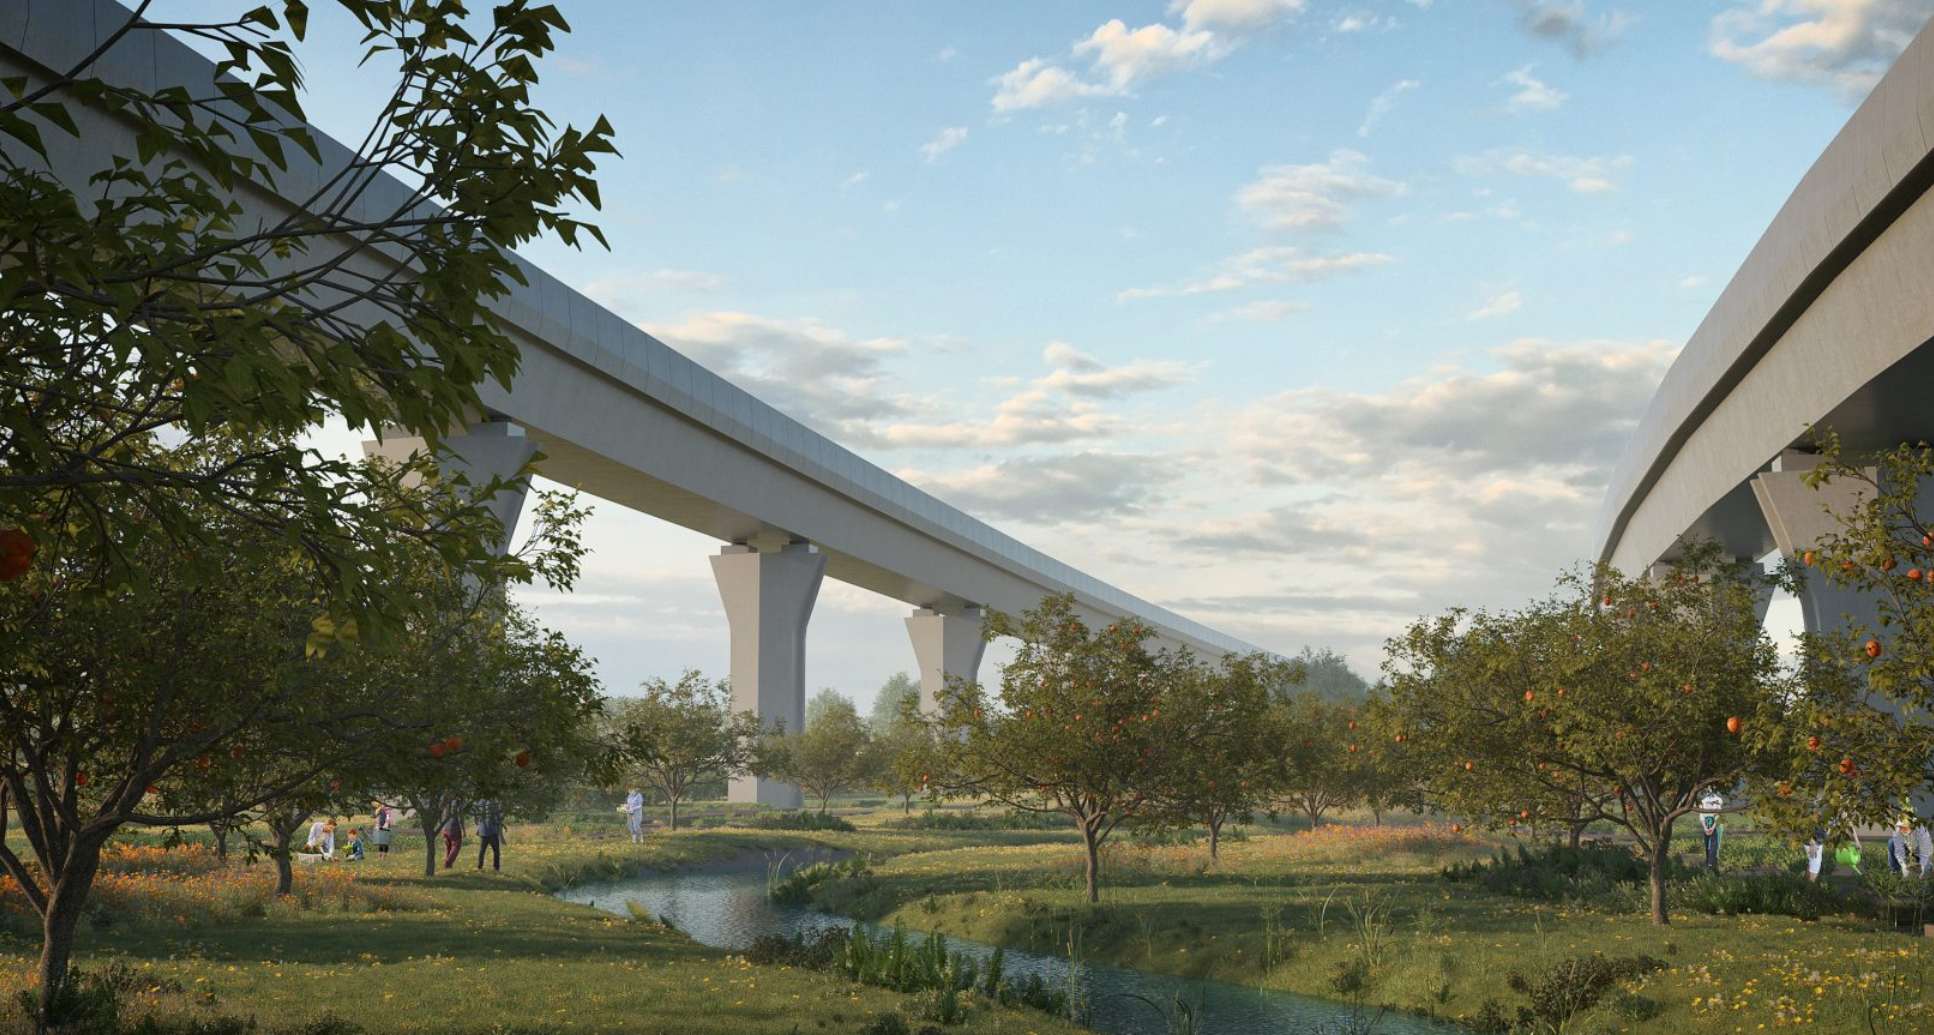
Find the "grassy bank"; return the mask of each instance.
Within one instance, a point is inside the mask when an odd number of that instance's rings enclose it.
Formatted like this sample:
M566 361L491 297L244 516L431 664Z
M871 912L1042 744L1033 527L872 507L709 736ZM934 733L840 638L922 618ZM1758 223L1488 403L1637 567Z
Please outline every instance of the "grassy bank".
M899 1012L916 1032L923 1024L910 997L790 969L757 967L649 923L631 922L552 898L550 890L575 882L730 856L753 847L807 845L807 837L743 831L658 835L645 845L516 827L501 875L475 871L475 855L429 880L421 876L421 841L403 837L388 859L299 869L296 896L278 902L270 893L268 866L219 865L205 849L174 853L134 846L117 861L83 933L79 966L96 973L117 973L124 991L124 1020L149 1015L178 1030L203 1030L219 1019L251 1020L265 1031L347 1022L370 1032L613 1031L719 1035L746 1032L861 1032L881 1016ZM0 934L0 1022L21 1025L13 994L28 984L37 946L15 903ZM1073 1031L1041 1013L981 1004L955 1032L1004 1033ZM909 834L853 834L854 846L886 854L938 842Z
M1934 963L1923 939L1904 937L1868 918L1837 915L1806 923L1786 916L1716 916L1676 908L1670 928L1655 928L1644 919L1637 888L1589 901L1543 902L1443 880L1443 867L1484 857L1495 848L1439 827L1334 827L1314 833L1259 836L1224 846L1222 862L1212 865L1204 848L1115 846L1109 853L1103 903L1093 908L1083 902L1080 852L1061 845L960 848L881 861L869 876L828 885L814 899L824 909L1012 946L1054 951L1074 942L1088 959L1312 995L1361 995L1370 1003L1471 1021L1492 1001L1508 1018L1529 999L1510 982L1513 971L1534 980L1568 960L1597 953L1614 958L1653 956L1664 966L1610 991L1573 1031L1728 1033L1806 1025L1822 1031L1927 1031L1934 1022L1928 987ZM1769 859L1785 849L1760 846Z

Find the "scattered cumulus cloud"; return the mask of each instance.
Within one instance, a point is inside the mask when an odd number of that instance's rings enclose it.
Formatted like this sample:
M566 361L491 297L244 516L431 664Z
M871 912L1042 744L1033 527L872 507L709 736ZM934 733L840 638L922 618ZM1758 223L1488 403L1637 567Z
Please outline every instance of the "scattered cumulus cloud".
M1313 254L1294 246L1269 246L1251 250L1226 259L1208 276L1171 285L1123 290L1117 296L1118 301L1187 296L1228 292L1265 284L1307 283L1344 273L1355 272L1395 262L1394 257L1383 253L1359 252L1339 254Z
M1696 274L1685 276L1680 280L1678 285L1681 289L1694 290L1706 287L1709 282L1707 277Z
M672 324L640 323L642 328L695 361L798 420L834 437L854 423L888 419L910 412L911 403L893 394L884 361L905 351L904 342L890 338L855 339L814 319L780 320L740 312L712 311L689 314L683 322Z
M1715 56L1739 66L1757 78L1826 87L1851 102L1865 95L1934 13L1934 0L1759 0L1731 7L1715 16L1711 25L1710 50Z
M1630 25L1631 18L1621 10L1615 8L1595 13L1581 0L1518 0L1521 26L1535 38L1567 46L1578 58L1588 57L1615 43Z
M1153 78L1205 67L1223 59L1254 34L1303 10L1305 0L1178 0L1167 9L1180 26L1157 21L1134 29L1121 19L1110 19L1073 44L1065 58L1032 57L988 81L997 89L991 103L997 113L1045 108L1093 97L1126 95Z
M586 295L619 315L634 316L654 303L661 304L667 293L700 293L718 290L724 285L724 278L712 273L668 268L647 271L619 273L592 280L584 286Z
M1533 64L1510 72L1497 82L1501 85L1515 86L1516 91L1506 103L1506 110L1518 114L1551 111L1560 107L1569 96L1532 75L1537 65Z
M904 469L897 474L966 512L979 516L1050 525L1140 514L1161 499L1160 487L1174 477L1172 461L1156 456L1085 451L1062 455L1014 457L947 474Z
M1310 302L1295 300L1262 300L1215 313L1209 319L1214 322L1236 321L1268 324L1279 323L1293 316L1310 311L1313 307Z
M1266 229L1288 232L1326 231L1338 228L1351 217L1348 202L1392 197L1404 193L1404 184L1370 174L1367 170L1368 160L1361 152L1343 149L1332 152L1326 163L1268 166L1259 171L1258 179L1239 188L1235 196L1238 206L1259 220Z
M1417 80L1405 79L1393 84L1373 98L1357 131L1359 137L1366 138L1371 134L1376 126L1394 107L1398 99L1402 94L1418 89L1421 85Z
M1555 179L1577 192L1594 194L1615 192L1618 188L1615 175L1634 164L1630 155L1583 157L1542 154L1525 151L1499 150L1480 156L1459 158L1454 164L1459 172L1469 175L1493 175L1502 173L1522 177Z
M921 150L927 161L932 162L936 160L943 154L955 148L965 141L968 135L968 128L956 126L943 129L933 140L921 146Z
M1478 321L1497 318L1517 312L1523 307L1523 299L1521 293L1514 289L1506 289L1495 294L1476 309L1467 314L1465 318L1469 321Z

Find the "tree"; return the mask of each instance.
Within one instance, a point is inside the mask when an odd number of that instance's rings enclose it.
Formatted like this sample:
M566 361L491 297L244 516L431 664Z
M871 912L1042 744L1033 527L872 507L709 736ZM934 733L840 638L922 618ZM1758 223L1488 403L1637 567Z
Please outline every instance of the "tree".
M1608 568L1561 579L1557 595L1519 611L1500 615L1453 613L1419 623L1390 646L1389 700L1436 804L1487 825L1508 827L1531 819L1605 820L1629 832L1649 866L1652 921L1666 925L1668 864L1673 827L1713 791L1735 796L1724 812L1746 809L1737 792L1745 785L1783 783L1807 763L1793 722L1797 703L1816 708L1828 700L1784 670L1756 615L1756 600L1775 580L1704 545L1692 547L1661 577L1629 579Z
M851 711L856 712L856 707L851 700L834 688L823 687L807 700L804 712L804 723L807 730L817 725L829 715Z
M1121 824L1156 812L1168 768L1177 754L1190 750L1173 725L1174 695L1190 661L1184 657L1147 648L1152 631L1130 618L1095 630L1075 615L1072 596L1059 594L1017 617L993 612L986 622L984 636L1018 636L1021 648L1002 672L998 694L977 683L953 683L933 723L945 763L935 777L938 788L949 795L985 797L1023 811L1060 813L1072 818L1083 839L1088 902L1098 902L1101 846Z
M1309 691L1285 699L1279 698L1271 713L1269 726L1279 754L1273 782L1280 802L1306 815L1313 828L1319 826L1326 814L1359 798L1358 757L1371 734L1368 729L1358 729L1359 723L1352 710Z
M566 27L554 8L506 0L473 36L458 1L343 0L364 28L369 63L393 63L399 84L350 159L326 163L301 113L302 76L292 42L303 38L308 10L300 0L286 0L225 20L151 25L146 0L77 66L0 83L0 281L0 523L30 551L57 538L106 585L145 591L142 564L148 542L213 554L287 548L327 591L319 605L366 628L397 620L412 604L382 577L407 538L432 544L449 562L483 574L496 565L484 502L501 484L471 486L463 521L417 521L382 508L382 482L430 471L430 457L403 472L385 472L304 449L298 438L331 414L370 434L397 429L439 443L444 432L482 412L479 385L511 383L519 353L487 306L523 277L510 250L545 233L573 243L594 229L564 211L574 199L596 205L595 158L612 150L608 124L558 130L531 100L536 64ZM151 49L164 31L213 43L226 52L207 86L143 88L97 75L107 54ZM195 440L239 443L216 464L156 464L149 445L160 430ZM49 136L77 137L88 119L130 130L134 145L49 159ZM287 174L289 184L317 183L286 215L258 221L237 199ZM204 518L214 509L268 534L226 543ZM182 585L223 575L213 559L181 568ZM408 185L406 197L372 189L390 176Z
M1329 702L1353 706L1362 703L1368 696L1370 687L1368 682L1350 668L1345 657L1329 648L1304 647L1295 660L1302 665L1306 674L1299 688ZM1287 689L1285 694L1295 692Z
M908 723L911 715L916 721L920 705L921 686L907 672L899 672L888 679L879 690L871 709L869 723L876 736L884 736Z
M934 790L933 775L945 765L944 752L935 740L934 731L918 720L916 712L915 721L902 723L892 728L884 735L875 734L873 740L879 759L873 766L879 788L887 794L901 797L903 814L910 813L911 798L917 794L929 794Z
M642 696L611 701L607 707L608 721L620 746L620 769L627 779L645 783L663 794L670 806L670 829L678 829L680 804L699 783L745 773L762 735L762 727L753 712L731 712L730 689L726 680L711 681L695 670L686 670L674 684L657 677L641 684Z
M1301 665L1260 654L1227 656L1219 666L1196 663L1179 670L1167 714L1172 735L1189 745L1189 751L1177 753L1167 768L1159 792L1162 818L1177 825L1201 824L1208 832L1211 859L1218 859L1221 833L1228 820L1246 821L1270 801L1276 785L1269 779L1279 745L1271 735L1267 719L1272 699L1302 678Z
M874 760L871 735L850 699L825 689L814 699L820 708L801 733L776 735L762 766L772 775L796 784L819 800L818 814L825 816L831 796L842 790L866 784L870 775L869 769Z

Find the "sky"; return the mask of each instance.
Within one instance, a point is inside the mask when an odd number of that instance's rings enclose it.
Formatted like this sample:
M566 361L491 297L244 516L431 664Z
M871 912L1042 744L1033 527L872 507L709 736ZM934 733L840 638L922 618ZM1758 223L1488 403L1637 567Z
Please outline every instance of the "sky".
M538 100L560 124L610 118L623 156L599 170L608 253L537 241L522 253L645 330L871 461L1014 536L1124 589L1271 650L1332 647L1374 679L1385 639L1445 608L1513 608L1548 590L1559 570L1586 559L1609 472L1665 371L1803 173L1934 9L1934 0L1198 0L944 3L559 0L573 31L544 63ZM727 630L707 561L716 541L603 503L586 530L593 554L573 594L524 593L542 619L588 647L612 693L689 668L726 673ZM810 624L806 679L868 702L883 679L914 664L900 624L906 605L828 580ZM379 62L361 70L347 17L318 4L304 58L312 121L340 137L359 137L384 87Z

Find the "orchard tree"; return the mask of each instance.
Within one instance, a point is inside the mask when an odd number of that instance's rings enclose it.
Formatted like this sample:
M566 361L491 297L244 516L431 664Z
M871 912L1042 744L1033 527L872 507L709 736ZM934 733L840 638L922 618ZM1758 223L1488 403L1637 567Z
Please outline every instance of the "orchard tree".
M567 213L573 201L596 205L595 160L613 151L608 124L560 129L531 100L537 65L567 26L552 6L506 0L481 19L467 18L461 0L341 0L363 30L366 66L393 69L396 83L352 154L325 154L301 116L302 76L294 45L306 32L307 4L283 0L232 17L150 24L145 0L75 65L0 83L0 341L0 530L25 564L58 538L63 564L85 568L99 585L144 595L150 546L196 552L173 578L181 587L226 576L216 557L240 549L297 563L325 589L317 608L366 628L398 620L413 605L383 574L414 539L481 577L495 567L485 505L501 483L470 486L465 521L423 522L384 508L382 483L430 468L390 473L318 454L298 441L331 414L362 433L423 435L432 444L482 411L480 386L510 386L520 355L488 307L523 279L511 249L548 234L570 243L597 231ZM209 83L151 87L110 77L114 59L174 46L166 32L211 44L223 54ZM156 464L150 444L157 432L245 444L214 464ZM86 151L52 145L89 123L126 130L132 145ZM240 199L276 185L299 194L284 214L255 218ZM238 542L206 517L217 510L262 533Z
M1745 786L1785 785L1809 763L1795 707L1830 707L1833 699L1785 671L1757 616L1756 603L1779 579L1722 556L1711 545L1699 545L1657 577L1630 579L1608 568L1563 578L1557 595L1514 614L1466 616L1460 612L1420 623L1391 645L1390 704L1421 758L1427 786L1438 805L1492 826L1554 818L1547 809L1577 808L1566 818L1607 821L1629 832L1649 866L1652 921L1667 924L1667 880L1671 835L1678 820L1701 811L1700 800L1713 792L1731 797L1725 813L1750 807L1738 792ZM1843 708L1831 718L1859 722L1859 712Z
M1166 717L1173 735L1187 744L1189 751L1175 753L1160 789L1161 815L1175 825L1201 824L1208 832L1211 859L1218 859L1222 829L1230 821L1246 822L1271 802L1277 786L1271 778L1280 744L1270 735L1269 712L1277 695L1301 680L1302 665L1261 654L1230 655L1218 666L1196 663L1179 667Z
M619 747L619 770L626 780L651 786L664 796L670 807L670 829L679 829L679 804L690 796L697 784L746 773L764 732L756 716L750 712L732 713L729 684L724 680L711 681L695 670L686 670L674 684L656 677L641 684L642 696L612 700L606 704L607 721Z
M1363 728L1353 709L1327 700L1311 691L1279 699L1268 716L1267 728L1274 742L1277 760L1271 784L1278 802L1300 812L1308 818L1314 829L1328 812L1354 803L1359 797L1358 762L1372 731Z
M1014 636L1022 642L1013 660L1004 668L997 693L977 683L953 683L933 724L945 764L933 775L939 789L949 795L990 799L1024 811L1066 814L1081 834L1086 860L1087 900L1099 901L1101 847L1121 823L1156 817L1168 776L1179 754L1193 749L1177 730L1171 714L1190 662L1186 658L1147 647L1152 631L1130 618L1094 630L1076 615L1071 595L1057 595L1017 617L992 612L985 623L985 637Z
M877 692L869 717L869 725L876 736L888 736L894 731L911 723L918 723L920 703L921 686L909 673L899 672L888 679Z
M782 731L772 736L759 766L765 774L796 784L819 800L818 813L825 816L831 797L840 791L866 785L873 776L872 768L877 758L871 734L851 700L831 690L821 690L804 731L788 734Z

